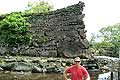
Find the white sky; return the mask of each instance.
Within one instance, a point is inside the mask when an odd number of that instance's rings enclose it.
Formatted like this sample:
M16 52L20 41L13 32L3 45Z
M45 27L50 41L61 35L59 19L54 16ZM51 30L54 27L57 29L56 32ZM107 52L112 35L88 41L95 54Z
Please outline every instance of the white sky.
M43 1L47 1L54 6L55 9L59 9L64 7L78 3L80 1L86 2L85 3L85 5L84 12L83 12L85 15L84 21L86 26L87 34L87 39L90 39L91 33L99 32L97 31L102 28L103 27L104 27L115 24L120 22L120 9L119 11L120 5L120 0L45 0ZM39 0L0 0L0 14L3 13L8 13L16 11L20 11L24 9L25 9L25 6L26 8L28 2L30 1L32 2L37 1Z

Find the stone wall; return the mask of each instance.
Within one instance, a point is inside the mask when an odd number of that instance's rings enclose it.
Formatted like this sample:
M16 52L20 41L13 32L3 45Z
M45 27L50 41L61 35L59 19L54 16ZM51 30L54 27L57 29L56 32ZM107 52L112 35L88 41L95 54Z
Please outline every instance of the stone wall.
M2 53L4 49L4 53L2 54L7 53L11 53L11 55L20 55L35 56L39 56L56 57L60 56L63 57L73 57L83 55L87 57L89 57L88 48L89 44L86 38L86 32L84 23L83 19L85 15L82 13L84 6L85 6L83 2L79 2L78 4L72 5L62 9L57 9L59 10L54 11L44 14L43 13L37 14L28 14L24 16L28 17L28 20L31 25L30 24L29 29L33 36L33 43L30 45L29 46L25 45L20 46L17 48L14 47L9 50L8 49L5 53L4 47L0 47L0 50ZM6 16L1 16L0 19L1 20Z
M80 3L61 9L59 9L55 11L50 12L46 14L38 14L26 15L29 16L29 22L31 23L30 30L32 32L34 40L33 39L34 43L33 44L34 48L33 48L26 50L25 54L31 54L39 56L60 56L71 57L83 55L88 56L87 49L89 45L88 41L86 39L86 32L84 23L83 19L85 15L82 13L83 9L84 5L85 6L83 2L78 2Z

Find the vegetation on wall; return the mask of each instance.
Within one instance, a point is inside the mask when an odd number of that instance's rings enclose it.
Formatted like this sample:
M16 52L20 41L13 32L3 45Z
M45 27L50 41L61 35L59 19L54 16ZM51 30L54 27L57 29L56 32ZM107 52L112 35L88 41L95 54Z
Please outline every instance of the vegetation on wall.
M4 18L4 19L0 21L0 41L3 43L8 45L9 46L17 46L19 44L29 44L32 40L32 36L29 31L28 29L29 23L27 22L25 17L22 17L20 13L12 13L8 15Z
M16 52L14 53L19 53L19 51L23 48L27 48L27 50L30 46L34 46L34 43L38 44L38 42L41 44L46 43L48 38L46 37L48 36L39 36L39 35L36 37L40 37L40 40L37 40L33 34L31 34L30 30L29 32L29 27L30 25L29 20L28 20L30 16L27 15L31 15L29 14L34 15L30 13L35 13L35 14L39 13L43 13L44 14L48 12L53 9L53 6L51 6L47 3L49 2L42 1L37 2L31 3L29 1L28 5L27 10L26 10L22 12L13 12L9 14L4 14L0 15L0 46L2 49L4 53L2 54L10 54Z

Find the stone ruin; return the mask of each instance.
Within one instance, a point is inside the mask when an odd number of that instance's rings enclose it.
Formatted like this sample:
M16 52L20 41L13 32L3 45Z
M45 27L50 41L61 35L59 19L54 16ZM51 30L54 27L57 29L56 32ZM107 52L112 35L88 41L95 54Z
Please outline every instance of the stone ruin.
M35 14L31 14L25 15L29 18L28 20L31 25L29 27L31 34L32 32L33 38L33 42L31 46L27 47L26 48L24 44L19 51L15 48L12 49L15 49L11 52L14 54L18 53L16 54L31 56L39 56L56 57L72 57L84 55L83 56L89 57L90 55L88 52L89 43L86 38L86 32L84 23L83 19L85 15L85 14L82 13L84 6L85 6L83 2L79 2L78 4L72 5L65 8L59 9L55 11L52 11L48 13L42 14L43 13Z
M33 35L34 41L34 46L37 46L32 49L28 49L30 50L25 53L27 53L32 54L40 56L58 56L73 57L83 55L87 56L89 55L87 51L89 44L86 38L86 32L84 23L83 19L85 15L85 14L82 13L84 6L85 6L83 2L78 2L80 3L70 6L69 6L65 8L59 9L55 11L50 12L46 14L35 14L29 15L29 22L31 23L30 30L34 36Z

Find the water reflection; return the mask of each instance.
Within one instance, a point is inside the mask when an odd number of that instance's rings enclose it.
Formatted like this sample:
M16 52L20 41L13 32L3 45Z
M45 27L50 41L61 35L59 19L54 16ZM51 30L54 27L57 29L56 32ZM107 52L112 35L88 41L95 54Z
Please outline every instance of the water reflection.
M98 78L98 80L110 80L111 78L111 72L107 72L109 73L104 73L99 75Z
M111 72L109 72L100 74L99 73L98 80L111 80ZM117 72L113 72L113 80L118 80L118 73Z
M61 74L53 74L52 72L52 74L38 73L23 73L23 75L20 71L19 73L12 72L10 73L0 73L0 80L63 80L63 75Z
M0 80L64 80L63 77L63 75L62 74L48 73L50 74L41 73L37 73L23 72L1 72L0 75ZM95 72L90 72L91 80L110 80L110 72L102 74ZM116 79L113 80L118 80L117 77L115 76ZM114 75L116 74L118 73L114 73Z

